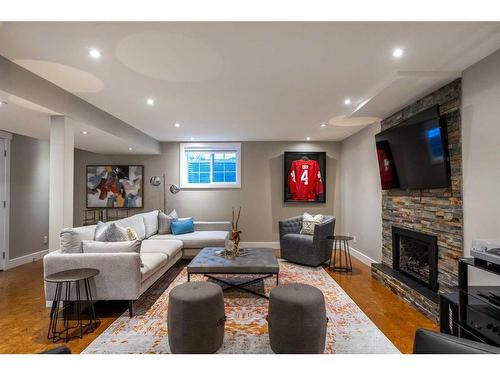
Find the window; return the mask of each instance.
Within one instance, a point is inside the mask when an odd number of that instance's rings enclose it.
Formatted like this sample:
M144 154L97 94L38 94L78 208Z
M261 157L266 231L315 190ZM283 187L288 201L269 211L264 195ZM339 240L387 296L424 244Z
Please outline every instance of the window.
M240 166L241 154L241 145L238 143L185 143L180 145L180 180L181 188L238 188L241 186L240 177L241 170Z

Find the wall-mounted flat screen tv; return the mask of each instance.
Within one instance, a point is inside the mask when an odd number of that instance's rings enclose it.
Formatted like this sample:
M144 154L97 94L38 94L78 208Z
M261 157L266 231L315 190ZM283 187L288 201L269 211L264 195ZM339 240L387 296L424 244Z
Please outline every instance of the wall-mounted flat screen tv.
M395 188L406 189L418 189L445 188L449 186L449 172L447 150L447 139L446 128L440 118L438 106L434 106L402 122L396 126L376 134L377 153L382 189L391 189Z

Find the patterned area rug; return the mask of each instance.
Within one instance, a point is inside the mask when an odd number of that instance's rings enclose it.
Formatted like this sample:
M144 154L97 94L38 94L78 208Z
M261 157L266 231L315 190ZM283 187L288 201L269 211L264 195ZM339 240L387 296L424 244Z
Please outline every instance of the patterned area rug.
M319 288L324 293L329 320L325 353L400 353L395 347L329 275L322 267L313 268L299 265L280 260L280 283L288 283L297 282L309 284ZM179 273L179 268L174 267L161 278L134 304L135 316L131 319L126 312L84 350L83 354L132 353L169 353L167 322L168 296L172 288L187 281L187 274L185 266ZM272 353L269 343L266 317L268 308L268 301L252 294L233 290L224 293L226 317L224 344L217 353ZM270 278L254 285L255 290L269 292L275 285L275 278ZM197 281L206 279L201 275L196 275L191 278Z

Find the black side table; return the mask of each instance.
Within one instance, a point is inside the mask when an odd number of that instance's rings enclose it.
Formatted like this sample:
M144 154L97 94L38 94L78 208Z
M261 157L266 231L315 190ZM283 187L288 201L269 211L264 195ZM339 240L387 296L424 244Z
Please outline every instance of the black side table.
M334 244L329 266L333 271L344 272L352 272L352 265L351 258L350 254L349 241L353 240L353 237L341 235L336 235L332 236L327 236L328 239L334 240ZM344 265L342 260L343 256L345 260ZM339 248L337 248L337 243L339 244Z
M96 328L99 322L96 316L93 304L92 295L89 280L99 274L98 269L86 268L76 269L59 272L49 275L45 278L45 282L56 283L56 289L54 299L52 303L48 333L48 339L52 339L54 342L63 339L67 342L72 338L78 337L82 338L84 329L89 328L91 332ZM88 304L88 316L89 324L83 325L82 316L82 303L80 289L80 283L82 283L85 290L86 300ZM69 325L69 316L70 314L69 307L74 305L76 303L77 324L71 328ZM60 312L60 308L61 300L63 303L62 312L64 329L61 331L57 331L57 324ZM76 301L71 301L71 283L75 283ZM69 336L69 331L79 327L79 335ZM65 287L65 298L61 299L63 284Z

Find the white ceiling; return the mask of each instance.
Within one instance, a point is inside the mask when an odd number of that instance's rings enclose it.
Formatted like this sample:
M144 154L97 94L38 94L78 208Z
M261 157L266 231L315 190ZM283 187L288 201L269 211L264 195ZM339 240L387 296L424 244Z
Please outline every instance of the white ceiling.
M48 140L50 136L50 115L61 115L61 114L0 90L0 101L8 103L0 107L0 129L14 133L44 140ZM129 144L124 143L123 139L119 138L99 129L80 123L74 121L75 147L77 148L103 154L129 154ZM85 130L88 134L82 134ZM131 152L135 153L136 149ZM141 150L136 151L143 153Z
M163 141L189 141L192 136L196 141L259 140L303 140L308 136L313 140L342 140L374 121L373 117L382 118L427 92L454 79L467 67L500 48L500 23L253 23L174 23L23 23L16 22L0 24L0 54L69 91L157 139ZM100 60L92 60L87 51L93 47L103 52ZM401 59L392 58L391 52L396 47L404 48L405 54ZM148 97L154 98L155 104L152 108L145 104ZM349 96L352 105L347 106L342 102ZM319 126L331 119L331 123L324 129ZM173 123L181 123L181 128L175 128Z

